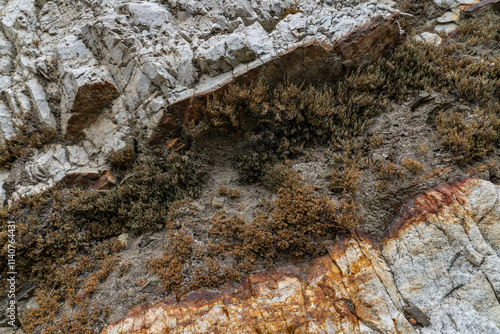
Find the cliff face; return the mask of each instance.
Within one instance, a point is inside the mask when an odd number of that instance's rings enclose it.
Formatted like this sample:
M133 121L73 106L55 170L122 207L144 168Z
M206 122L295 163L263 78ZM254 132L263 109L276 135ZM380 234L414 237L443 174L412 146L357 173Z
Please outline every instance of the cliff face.
M500 333L500 188L500 145L500 0L369 0L149 0L0 0L0 262L0 280L5 281L9 231L15 225L17 278L15 326L7 326L5 285L0 285L0 334L192 333Z
M5 0L0 3L0 144L13 140L19 141L20 127L30 132L50 131L58 140L35 151L26 161L27 177L3 170L0 177L0 202L14 196L39 192L54 184L71 172L98 172L106 167L106 159L110 153L122 149L133 140L164 144L166 139L180 137L180 127L196 117L196 104L200 105L208 92L216 90L237 78L246 83L259 79L270 81L282 80L285 76L296 82L329 80L342 75L342 61L351 60L365 54L375 54L399 37L396 22L384 33L386 40L376 46L373 37L358 48L356 43L339 52L332 50L335 41L378 15L389 16L394 9L378 2L337 1L305 3L300 9L291 1L153 1L75 1ZM5 158L1 165L13 164L17 154Z
M401 208L386 237L378 243L363 235L350 238L338 238L328 249L328 254L299 266L292 265L252 275L240 284L219 290L193 292L179 299L171 298L154 303L148 303L137 307L121 320L104 328L102 334L121 333L323 333L495 333L500 331L500 225L499 187L488 182L475 179L461 179L452 183L442 185L426 192L409 201Z

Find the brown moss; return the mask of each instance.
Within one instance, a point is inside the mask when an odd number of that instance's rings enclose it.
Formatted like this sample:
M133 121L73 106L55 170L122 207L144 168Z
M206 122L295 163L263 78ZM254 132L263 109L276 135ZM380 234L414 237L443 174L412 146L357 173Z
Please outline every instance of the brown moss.
M147 265L150 270L154 272L157 277L162 281L166 289L173 292L181 292L180 288L184 278L183 269L183 264L187 261L191 254L192 250L192 237L186 234L182 231L178 231L171 234L168 239L168 245L164 250L162 258L151 258L147 261Z
M402 164L405 169L409 172L413 174L418 174L423 171L425 165L415 160L406 157L402 160Z
M7 254L7 226L9 221L16 221L17 255L16 268L20 277L25 281L37 283L37 293L43 298L39 303L43 310L33 310L26 318L30 325L26 327L30 330L42 326L46 333L64 332L71 333L85 333L91 330L93 324L83 322L78 332L76 320L66 318L58 306L66 302L78 309L81 302L76 296L78 291L82 291L84 298L97 290L100 284L112 271L117 261L113 255L125 246L115 238L110 238L121 233L125 227L136 233L146 233L157 229L167 222L170 205L186 197L194 196L200 187L202 175L188 157L172 154L155 162L145 161L135 166L130 177L115 189L105 192L85 191L60 187L54 187L40 194L22 198L0 212L0 260L6 262ZM2 267L2 275L7 268ZM103 324L103 318L98 323Z
M218 190L218 194L222 196L228 197L232 199L236 199L240 198L241 194L241 192L240 190L224 187L219 187Z
M40 148L51 141L54 136L54 131L43 128L40 130L36 130L26 126L16 128L16 135L10 140L6 140L5 144L0 146L0 169L6 169L10 168L10 164L20 157L26 154L31 148Z
M481 158L491 151L499 139L500 123L500 103L493 105L489 105L485 108L479 108L472 114L456 112L449 114L445 112L439 113L435 120L437 135L441 137L444 146L453 151L457 154L457 160L462 161L469 161L475 158Z
M419 154L422 155L427 151L429 147L427 143L423 143L419 145L418 145L416 149Z
M192 237L185 232L173 230L170 235L169 240L162 257L149 260L148 266L163 282L167 290L181 292L204 287L214 287L242 277L252 271L258 263L268 266L279 256L314 256L326 252L326 241L332 239L339 233L348 232L360 222L361 217L357 212L358 208L349 197L339 202L333 202L325 196L316 194L313 187L304 184L295 171L284 178L278 192L278 199L261 210L253 220L246 221L236 216L229 216L221 210L211 218L206 244L194 243Z
M136 159L136 153L133 147L128 146L116 152L112 152L109 156L108 160L112 167L119 169L126 169L132 166Z
M372 149L379 147L382 143L383 139L383 135L377 135L375 132L370 138L369 142Z

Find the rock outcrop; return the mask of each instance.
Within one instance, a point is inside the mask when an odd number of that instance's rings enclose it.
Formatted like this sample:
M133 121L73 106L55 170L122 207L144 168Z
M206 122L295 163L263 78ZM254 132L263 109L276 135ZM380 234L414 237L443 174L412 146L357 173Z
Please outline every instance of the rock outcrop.
M180 127L198 116L200 104L212 93L221 93L229 82L250 83L259 79L275 82L285 77L293 81L322 82L340 77L346 63L362 56L366 58L375 57L382 50L398 43L400 38L397 22L389 16L395 11L392 7L378 2L338 1L305 2L297 6L294 1L186 1L74 1L68 2L24 0L0 1L0 144L13 138L18 128L29 125L53 130L56 135L74 141L69 146L61 144L66 151L75 143L88 159L85 165L95 172L107 168L106 160L110 152L117 151L136 138L134 133L140 132L152 143L178 142L177 147L185 146L178 138ZM15 196L39 192L68 173L87 172L69 159L62 169L48 172L57 176L16 183ZM61 150L53 145L48 145L29 159L28 165L41 169L36 160L40 156ZM336 42L349 33L351 37L345 44ZM371 21L357 33L351 31Z
M136 307L123 319L105 328L103 334L128 333L353 333L500 333L500 225L499 187L488 182L475 179L459 179L426 192L407 202L400 210L384 239L378 243L361 234L348 238L339 238L328 248L328 254L302 265L292 265L252 275L240 284L215 291L196 291L178 299L174 297L155 303L149 303Z

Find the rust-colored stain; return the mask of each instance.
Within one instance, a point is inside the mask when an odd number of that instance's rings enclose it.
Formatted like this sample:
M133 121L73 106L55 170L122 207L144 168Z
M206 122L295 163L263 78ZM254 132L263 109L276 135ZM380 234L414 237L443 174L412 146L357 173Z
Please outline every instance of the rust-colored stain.
M189 293L180 298L175 296L156 303L148 303L134 308L127 316L105 328L102 334L119 333L154 333L153 326L160 325L159 330L164 331L172 330L181 331L188 329L203 328L210 332L216 329L245 333L250 329L266 332L282 332L287 328L294 328L302 333L311 332L307 329L313 320L315 325L328 323L346 327L340 331L355 330L359 324L359 319L383 326L381 322L384 317L391 318L384 300L390 298L381 296L374 298L377 294L384 293L378 273L374 269L370 259L366 257L364 252L368 251L375 256L380 250L380 246L391 239L397 237L408 225L422 222L427 214L439 214L445 207L457 202L463 203L469 190L478 180L470 178L460 178L452 182L440 185L419 195L403 204L386 235L380 244L370 236L355 230L352 236L339 235L328 248L328 254L298 265L292 264L263 272L252 274L239 283L228 284L219 290L201 290ZM407 316L408 326L418 325L415 319Z
M116 87L111 82L95 82L97 83L87 84L79 88L76 94L71 111L71 117L68 119L66 133L68 137L76 139L82 139L83 135L82 130L94 122L101 111L120 95Z
M397 238L400 232L406 225L424 221L427 214L439 214L445 207L450 205L454 202L462 202L466 188L478 180L472 178L462 177L451 182L442 184L415 197L407 201L400 209L398 213L389 226L386 235L382 240L382 244L391 239Z

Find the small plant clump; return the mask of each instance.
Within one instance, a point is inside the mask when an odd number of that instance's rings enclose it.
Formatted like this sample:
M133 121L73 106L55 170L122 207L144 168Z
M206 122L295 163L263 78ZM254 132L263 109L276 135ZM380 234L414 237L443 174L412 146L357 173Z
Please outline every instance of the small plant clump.
M425 165L415 160L406 157L402 160L402 164L405 169L409 172L413 174L418 174L423 171Z
M204 117L193 131L197 133L234 133L247 134L248 140L236 150L235 159L244 180L250 182L260 181L266 169L284 159L296 157L306 145L331 143L349 139L362 133L372 117L386 109L387 99L378 93L372 93L370 87L366 87L353 80L343 80L338 84L329 88L304 87L288 83L273 88L259 83L250 86L236 85L230 86L222 97L209 100L204 110Z
M298 0L284 8L281 13L280 16L282 19L289 15L292 15L298 13L302 13L302 10L299 8L301 0Z
M457 160L467 162L475 158L481 158L494 148L492 147L499 142L500 120L500 103L493 105L489 105L485 108L477 109L474 114L454 112L450 115L445 112L441 112L435 119L436 128L436 132L443 142L444 146L451 150L457 154Z
M0 169L6 169L10 168L10 164L20 157L27 153L32 148L40 148L51 141L54 136L54 131L43 128L38 131L24 127L18 127L16 134L12 139L8 140L2 145L0 147Z
M240 190L224 187L219 187L218 192L219 195L227 197L232 199L236 199L240 198L241 194L241 192Z
M112 152L109 156L109 163L110 163L112 167L119 169L126 169L132 166L136 159L136 153L134 148L129 146L128 146L118 151L114 152Z

